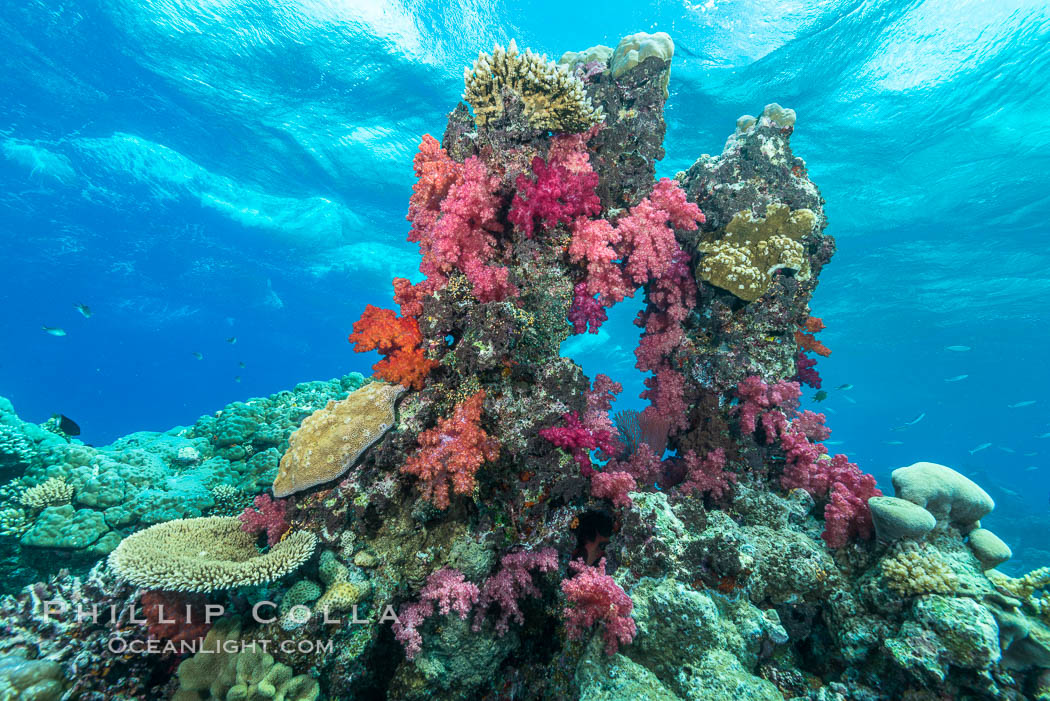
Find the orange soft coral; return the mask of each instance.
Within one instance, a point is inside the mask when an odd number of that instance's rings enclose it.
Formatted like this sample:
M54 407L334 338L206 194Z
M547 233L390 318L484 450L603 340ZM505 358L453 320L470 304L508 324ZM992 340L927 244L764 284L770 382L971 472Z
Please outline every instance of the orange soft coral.
M448 508L450 501L450 488L457 495L470 495L474 489L476 472L484 462L496 460L499 455L499 442L487 434L480 426L481 413L485 394L482 389L455 407L452 417L439 419L437 426L422 433L419 437L420 449L402 465L401 472L418 476L423 496L440 509Z
M411 317L397 317L395 311L368 305L360 318L353 326L353 332L347 339L355 345L355 352L378 351L386 357L373 366L373 373L381 379L401 384L418 390L422 388L426 376L437 363L425 357L421 348L422 337L416 319Z
M819 332L825 328L823 321L817 317L809 316L802 325L805 330L809 332L796 331L794 337L797 344L804 349L825 357L829 356L832 352L827 347L815 338L814 334Z

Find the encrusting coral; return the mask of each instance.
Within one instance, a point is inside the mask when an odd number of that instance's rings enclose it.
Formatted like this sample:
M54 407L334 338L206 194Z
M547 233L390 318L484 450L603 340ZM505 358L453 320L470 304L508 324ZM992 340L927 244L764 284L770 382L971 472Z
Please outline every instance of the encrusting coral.
M155 525L126 538L109 556L109 565L122 579L144 588L189 592L208 592L275 581L300 567L312 555L317 537L306 531L294 531L261 555L257 549L255 535L244 531L239 519L227 517L204 517L195 519L181 519Z
M896 545L894 552L883 559L880 565L882 573L886 577L888 586L902 595L909 596L932 593L949 594L954 593L958 586L958 578L947 563L935 549L908 541L903 541Z
M724 235L714 241L702 243L697 250L704 255L696 269L697 277L724 289L747 302L755 301L769 290L774 275L780 270L789 270L798 278L804 280L810 276L809 266L800 239L813 231L816 221L814 213L808 209L792 210L785 205L768 205L764 217L756 217L749 211L738 212L725 228Z
M527 49L520 54L513 38L506 49L497 44L490 55L482 52L472 67L464 70L465 89L462 97L473 107L476 123L483 127L503 117L508 110L507 100L512 97L520 102L527 122L534 129L569 133L583 131L602 120L602 109L592 105L581 81L564 68Z
M372 382L357 390L341 401L330 401L324 408L308 417L291 437L289 448L281 460L279 470L273 485L274 496L283 497L335 479L346 472L366 449L382 437L395 423L395 404L406 389L401 385L378 382Z

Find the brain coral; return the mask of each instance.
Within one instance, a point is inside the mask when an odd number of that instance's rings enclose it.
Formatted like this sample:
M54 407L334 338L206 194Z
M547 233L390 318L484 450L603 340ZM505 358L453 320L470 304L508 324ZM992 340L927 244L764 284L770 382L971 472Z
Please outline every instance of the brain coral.
M697 248L705 255L696 268L696 276L749 302L755 301L769 290L775 273L782 269L792 269L801 280L809 277L809 266L800 238L813 231L816 221L815 213L808 209L792 210L784 204L772 204L767 207L765 218L757 218L749 211L738 212L726 226L724 236L713 242L701 242Z
M205 517L192 519L181 519L155 525L125 538L109 557L109 564L119 577L139 587L172 591L207 592L274 581L298 568L310 557L316 544L316 536L306 531L292 532L263 555L257 550L255 536L242 530L240 521L233 517Z
M299 429L291 436L289 448L281 460L279 470L273 485L274 495L280 498L332 480L340 476L395 423L395 403L406 389L401 385L373 382L353 392L345 399L337 402L330 400L326 406L305 419Z
M604 119L601 108L592 105L584 90L583 83L564 66L560 67L527 49L523 54L519 53L515 42L511 40L506 50L497 44L491 54L481 53L471 69L467 68L464 73L465 87L463 98L473 107L476 123L483 127L491 120L504 116L506 106L504 100L509 95L517 95L524 108L524 115L530 126L537 129L571 133L581 132Z

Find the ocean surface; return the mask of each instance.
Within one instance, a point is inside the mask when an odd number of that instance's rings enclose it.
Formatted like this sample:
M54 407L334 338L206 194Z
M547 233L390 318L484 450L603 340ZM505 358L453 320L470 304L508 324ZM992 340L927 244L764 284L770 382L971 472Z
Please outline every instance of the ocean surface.
M393 275L420 279L416 246L405 241L413 155L423 133L438 135L462 88L462 71L480 52L511 39L553 57L639 31L666 31L675 39L663 176L685 169L702 153L719 153L738 117L776 101L799 114L792 145L821 189L838 251L822 278L811 309L828 324L820 339L834 352L818 364L829 396L812 407L828 414L834 452L845 452L889 490L889 471L922 459L945 464L975 478L999 504L988 522L1016 551L1008 571L1023 571L1050 559L1050 362L1050 120L1050 5L1016 0L622 3L598 10L594 3L450 3L290 0L278 3L221 0L17 0L0 5L0 306L0 390L26 420L41 422L58 411L80 423L83 441L100 446L130 432L183 426L229 402L370 368L374 354L354 354L345 337L366 303L389 306ZM574 337L562 349L592 374L604 371L627 386L617 408L641 408L642 377L634 368L636 304L618 306L599 334Z

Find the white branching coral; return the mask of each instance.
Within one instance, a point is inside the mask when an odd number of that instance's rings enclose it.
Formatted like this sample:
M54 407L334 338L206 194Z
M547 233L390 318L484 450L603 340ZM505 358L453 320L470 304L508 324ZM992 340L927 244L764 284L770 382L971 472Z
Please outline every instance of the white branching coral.
M556 132L575 133L584 131L605 118L601 109L593 105L587 96L582 82L564 65L560 66L527 49L521 54L512 39L506 49L497 44L490 55L482 52L472 67L464 70L465 89L463 97L473 108L476 123L482 127L506 114L508 96L520 100L526 120L532 128Z
M36 486L25 488L18 497L18 501L24 506L35 509L41 509L51 506L57 506L67 504L71 501L75 488L60 477L53 477Z

